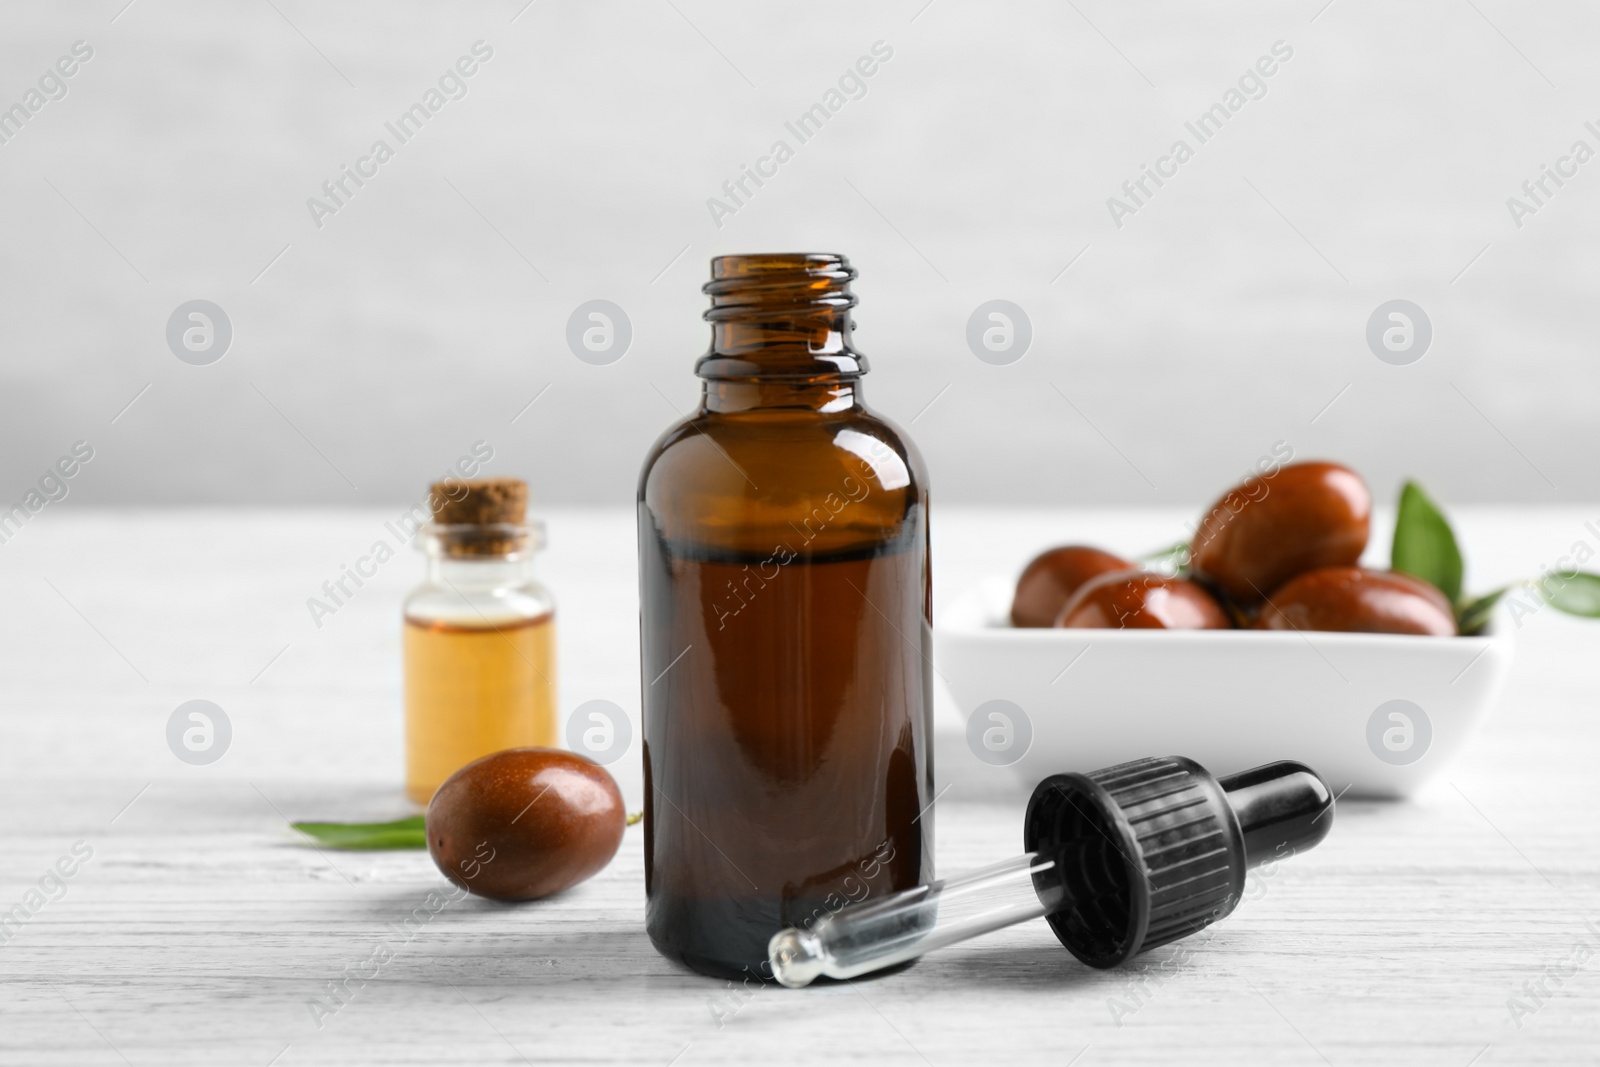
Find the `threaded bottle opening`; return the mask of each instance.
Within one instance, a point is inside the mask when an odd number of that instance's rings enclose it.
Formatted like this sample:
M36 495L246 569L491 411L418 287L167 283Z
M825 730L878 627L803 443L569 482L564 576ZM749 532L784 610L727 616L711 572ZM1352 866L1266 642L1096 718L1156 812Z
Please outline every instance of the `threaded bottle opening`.
M764 253L717 256L711 262L712 280L702 288L712 301L704 317L713 322L760 316L764 312L802 312L809 307L826 314L828 309L847 310L857 302L848 285L858 274L844 255L829 253Z
M850 346L851 308L858 302L849 285L857 273L844 255L829 253L765 253L718 256L711 261L712 280L703 287L712 302L704 317L712 323L712 348L696 365L696 374L708 380L764 382L819 382L857 378L867 370L866 360Z

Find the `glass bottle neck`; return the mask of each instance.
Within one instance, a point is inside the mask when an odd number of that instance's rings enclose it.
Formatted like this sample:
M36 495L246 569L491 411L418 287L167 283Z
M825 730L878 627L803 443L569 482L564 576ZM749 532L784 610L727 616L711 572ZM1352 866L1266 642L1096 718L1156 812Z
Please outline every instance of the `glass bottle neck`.
M480 590L527 584L534 576L534 562L531 555L521 558L500 558L494 557L467 559L450 558L429 554L426 563L426 578L430 584L451 586L461 590L471 589Z
M708 379L703 383L702 410L706 412L730 414L760 409L833 414L862 408L861 383L853 378L831 377L820 381L776 382Z
M851 379L867 371L866 359L851 348L852 308L857 300L848 287L856 272L842 255L812 253L720 256L712 260L713 278L704 288L712 303L705 316L712 325L711 347L696 365L696 373L707 380L755 382L816 382L822 379Z
M753 307L728 313L733 317L712 321L711 354L729 358L757 358L764 353L796 348L800 353L821 359L847 352L849 335L853 327L850 307L821 304L803 304L784 308Z
M447 525L435 524L423 527L419 534L419 545L426 557L427 579L430 584L451 586L459 590L484 590L525 584L533 579L534 557L544 542L542 523L523 524Z

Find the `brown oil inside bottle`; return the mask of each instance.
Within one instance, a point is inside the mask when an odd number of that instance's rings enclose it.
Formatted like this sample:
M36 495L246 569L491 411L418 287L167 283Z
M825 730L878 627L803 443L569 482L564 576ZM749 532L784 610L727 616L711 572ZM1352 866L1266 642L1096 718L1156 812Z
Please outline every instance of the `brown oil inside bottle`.
M748 322L738 323L749 344L737 349L724 329L699 369L710 380L702 411L666 434L645 466L640 499L641 620L646 792L645 844L649 934L660 951L703 972L765 978L767 941L784 926L807 926L832 912L931 880L931 667L926 489L919 458L896 430L863 407L853 377L832 363L787 380L782 372L828 348L814 338L802 348L764 343ZM705 365L744 360L737 380L725 381Z

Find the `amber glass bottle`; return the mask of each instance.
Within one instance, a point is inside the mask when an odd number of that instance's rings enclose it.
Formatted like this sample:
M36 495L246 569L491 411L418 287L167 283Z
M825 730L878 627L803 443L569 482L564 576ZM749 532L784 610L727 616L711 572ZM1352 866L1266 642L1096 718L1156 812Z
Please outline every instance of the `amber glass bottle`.
M850 344L853 268L839 254L726 255L712 260L710 349L695 366L705 385L699 410L664 433L644 462L639 494L647 928L659 951L707 974L768 978L767 940L785 925L806 927L840 907L932 880L930 599L927 481L919 454L899 431L864 407L859 380L868 366Z

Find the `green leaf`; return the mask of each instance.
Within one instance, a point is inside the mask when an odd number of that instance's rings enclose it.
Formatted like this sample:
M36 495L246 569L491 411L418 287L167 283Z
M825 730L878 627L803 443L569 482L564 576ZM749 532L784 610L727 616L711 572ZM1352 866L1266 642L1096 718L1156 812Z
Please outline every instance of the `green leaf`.
M1460 610L1457 618L1458 630L1461 636L1473 636L1481 632L1489 620L1496 605L1512 587L1506 586L1481 596L1464 605Z
M1600 618L1600 575L1583 572L1568 574L1550 572L1534 582L1535 587L1544 601L1564 613L1587 618Z
M1158 561L1185 555L1190 550L1190 543L1186 541L1181 541L1159 549L1145 553L1137 557L1137 561L1141 562Z
M1178 542L1158 550L1152 551L1136 557L1136 562L1155 572L1177 576L1188 576L1190 561L1191 546L1189 542Z
M290 824L294 829L312 838L327 847L349 850L419 849L426 847L425 816L418 815L390 822L366 823L300 822Z
M1429 582L1441 590L1453 604L1460 599L1464 567L1457 541L1445 516L1416 483L1408 481L1402 489L1391 552L1391 568Z

